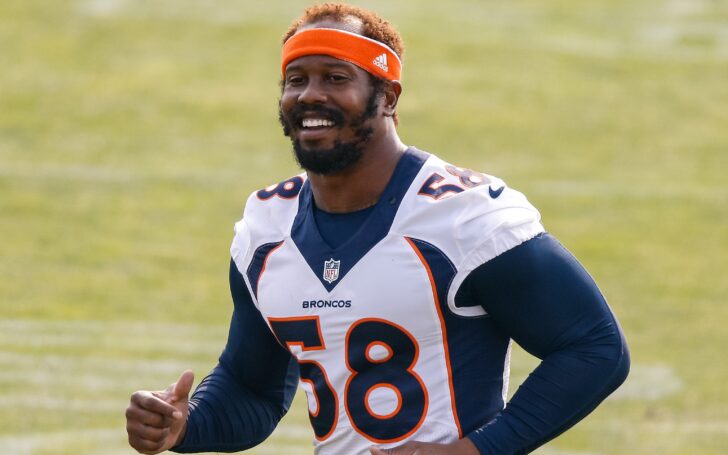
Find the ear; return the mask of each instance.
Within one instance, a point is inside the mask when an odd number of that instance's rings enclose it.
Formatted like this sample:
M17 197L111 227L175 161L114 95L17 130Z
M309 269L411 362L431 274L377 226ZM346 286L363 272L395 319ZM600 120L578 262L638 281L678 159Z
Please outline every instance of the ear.
M402 92L402 86L400 82L396 81L387 81L384 88L384 97L383 112L385 116L390 117L394 116L398 102L398 100Z

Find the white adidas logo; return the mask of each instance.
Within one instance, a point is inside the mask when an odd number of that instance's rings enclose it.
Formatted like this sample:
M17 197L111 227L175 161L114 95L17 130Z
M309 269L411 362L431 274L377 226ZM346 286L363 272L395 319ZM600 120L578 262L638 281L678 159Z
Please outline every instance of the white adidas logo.
M387 55L386 53L382 53L382 54L378 56L373 60L373 64L380 68L386 72L388 72L388 66Z

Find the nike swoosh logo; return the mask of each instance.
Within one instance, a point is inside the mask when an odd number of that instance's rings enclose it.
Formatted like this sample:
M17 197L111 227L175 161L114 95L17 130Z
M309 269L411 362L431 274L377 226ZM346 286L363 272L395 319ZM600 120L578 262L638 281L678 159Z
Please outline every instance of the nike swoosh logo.
M503 191L505 187L506 186L501 186L501 187L495 190L491 187L493 186L489 186L489 193L492 198L495 199L499 197Z

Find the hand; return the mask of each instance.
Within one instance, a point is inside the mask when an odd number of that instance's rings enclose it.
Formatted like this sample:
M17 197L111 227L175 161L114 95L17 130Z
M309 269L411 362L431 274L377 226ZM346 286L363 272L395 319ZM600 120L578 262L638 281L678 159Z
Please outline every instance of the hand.
M374 446L370 448L371 455L480 455L480 453L473 443L467 437L454 443L446 444L442 444L411 441L397 447L388 449L384 449Z
M188 413L188 398L194 379L193 371L188 370L183 372L179 379L163 391L138 391L132 394L128 408L126 409L127 429L129 444L140 453L147 454L157 454L177 445L184 435Z

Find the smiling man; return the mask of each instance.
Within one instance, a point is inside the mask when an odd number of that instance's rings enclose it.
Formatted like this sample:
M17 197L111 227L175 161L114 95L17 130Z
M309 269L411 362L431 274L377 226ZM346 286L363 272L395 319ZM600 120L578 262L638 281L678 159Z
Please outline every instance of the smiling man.
M403 42L391 25L369 11L337 3L310 7L285 36L282 54L282 89L279 118L304 173L251 194L242 220L237 223L231 250L230 283L234 306L228 341L217 365L188 399L193 379L189 370L166 390L134 392L126 414L130 446L143 453L245 450L264 441L287 411L299 381L307 396L316 454L509 454L529 452L576 424L624 381L629 367L629 354L618 324L594 282L573 256L543 229L538 211L520 194L495 177L457 167L402 142L397 133L397 105L401 92ZM506 404L511 339L542 361Z

